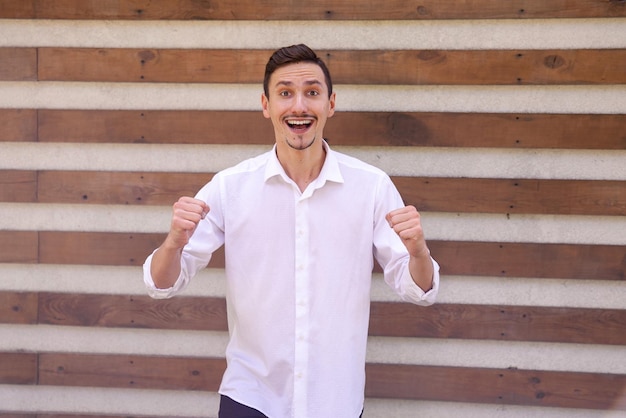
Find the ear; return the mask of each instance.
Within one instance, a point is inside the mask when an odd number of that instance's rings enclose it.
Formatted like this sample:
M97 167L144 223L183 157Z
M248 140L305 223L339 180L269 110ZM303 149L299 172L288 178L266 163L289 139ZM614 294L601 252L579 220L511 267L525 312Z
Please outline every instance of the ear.
M268 119L270 118L269 109L268 110L269 103L269 99L265 96L264 92L261 96L261 101L263 112L264 117Z
M329 100L329 109L328 116L329 118L333 116L335 111L335 106L336 94L337 93L333 92L330 97Z

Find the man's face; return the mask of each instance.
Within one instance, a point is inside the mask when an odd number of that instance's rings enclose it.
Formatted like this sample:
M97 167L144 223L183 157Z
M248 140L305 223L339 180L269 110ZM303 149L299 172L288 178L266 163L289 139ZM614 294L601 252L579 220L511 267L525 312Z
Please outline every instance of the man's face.
M304 62L286 65L277 69L270 77L268 88L269 98L262 94L263 115L272 121L278 146L285 144L293 149L302 150L309 148L317 141L321 141L326 120L334 114L335 100L335 92L329 98L328 91L323 72L319 66L313 63Z

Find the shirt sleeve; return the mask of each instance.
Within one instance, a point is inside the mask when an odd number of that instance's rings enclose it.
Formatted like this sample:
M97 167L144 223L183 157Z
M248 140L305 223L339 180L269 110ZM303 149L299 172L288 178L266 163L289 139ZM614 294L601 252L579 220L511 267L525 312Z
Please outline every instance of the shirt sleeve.
M224 239L222 209L222 204L219 178L214 178L211 182L204 186L195 197L206 202L210 210L206 217L199 223L188 244L184 247L181 258L181 272L173 286L166 289L157 288L151 275L150 269L154 252L148 256L143 266L143 279L149 296L156 299L170 298L183 291L198 271L207 266L213 253L224 244Z
M435 303L439 287L440 277L438 263L431 257L433 265L433 284L431 289L424 291L414 282L409 270L409 254L401 240L386 221L385 216L391 211L405 206L399 193L389 177L385 176L379 185L378 200L376 207L374 231L374 255L383 270L384 280L403 301L425 306Z

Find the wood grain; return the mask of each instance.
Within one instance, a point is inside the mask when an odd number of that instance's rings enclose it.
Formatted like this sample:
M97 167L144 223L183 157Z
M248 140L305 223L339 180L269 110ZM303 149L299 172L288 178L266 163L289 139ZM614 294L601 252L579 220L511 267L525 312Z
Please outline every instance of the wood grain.
M22 353L0 352L0 384L37 384L37 379L38 358L36 353Z
M473 305L455 304L437 304L427 308L405 303L381 302L372 302L369 334L375 336L431 338L480 339L510 341L527 341L590 344L626 345L626 310L555 307ZM42 293L39 297L39 322L43 324L76 326L227 331L226 303L224 298L187 296L163 300L154 300L146 296L91 295L56 293Z
M0 109L0 125L3 129L0 129L0 142L7 141L15 142L30 141L37 141L38 130L37 123L37 110L31 109Z
M325 60L336 84L421 85L471 85L626 84L626 49L586 49L582 50L346 50L319 50L317 54ZM265 65L273 50L239 50L83 48L39 48L38 79L44 81L164 82L192 83L262 83Z
M0 170L0 202L37 202L37 171L7 170Z
M129 0L122 2L111 0L92 1L87 7L82 0L36 0L17 2L10 0L0 0L0 18L81 19L167 20L417 20L440 19L492 19L620 17L626 15L623 1L615 0L556 0L548 2L521 0L503 2L496 0L478 0L470 2L457 2L453 0L426 0L416 4L400 0L375 1L357 0L325 0L312 3L287 3L275 0L262 2L221 0L209 1L180 0L174 3L165 1Z
M514 405L610 410L626 410L623 394L626 389L626 375L525 370L512 368L508 369L498 369L379 364L367 364L366 369L367 373L366 396L371 397L444 401Z
M464 178L392 177L405 202L414 205L421 211L515 214L541 214L619 216L626 215L626 182L613 181L545 180L523 180ZM213 177L213 173L165 173L143 172L41 171L38 177L36 200L41 203L81 203L104 204L171 205L181 196L192 196ZM19 195L23 183L13 180L6 189L6 198L0 189L0 200L12 201L10 191L15 188L14 194ZM12 174L19 179L18 171Z
M27 263L38 262L38 232L22 231L4 231L0 230L0 262Z
M217 391L220 382L225 368L225 360L220 358L182 358L152 356L68 354L42 353L39 357L39 384L46 385L129 388L139 388L169 390L194 390Z
M38 321L38 306L39 298L37 293L25 292L0 292L0 323L23 324L36 324Z
M626 246L518 243L443 241L430 240L429 246L435 259L440 261L442 274L457 275L544 278L561 278L595 280L624 280L626 267Z
M0 47L0 81L33 81L37 80L37 48L26 48Z
M324 135L331 145L364 146L414 146L459 147L597 149L626 149L626 115L545 114L424 113L420 112L338 112L328 122ZM136 111L114 110L56 110L40 109L39 113L39 142L129 143L167 143L272 145L274 141L273 128L260 111Z

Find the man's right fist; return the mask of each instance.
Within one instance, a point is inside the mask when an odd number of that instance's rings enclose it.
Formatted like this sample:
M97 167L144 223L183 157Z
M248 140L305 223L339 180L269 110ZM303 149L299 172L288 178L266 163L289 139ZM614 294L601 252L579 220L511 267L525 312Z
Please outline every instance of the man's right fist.
M210 209L206 202L190 197L181 197L173 206L173 212L170 230L168 236L168 240L171 245L181 248L185 246L194 232L199 222L206 217Z

